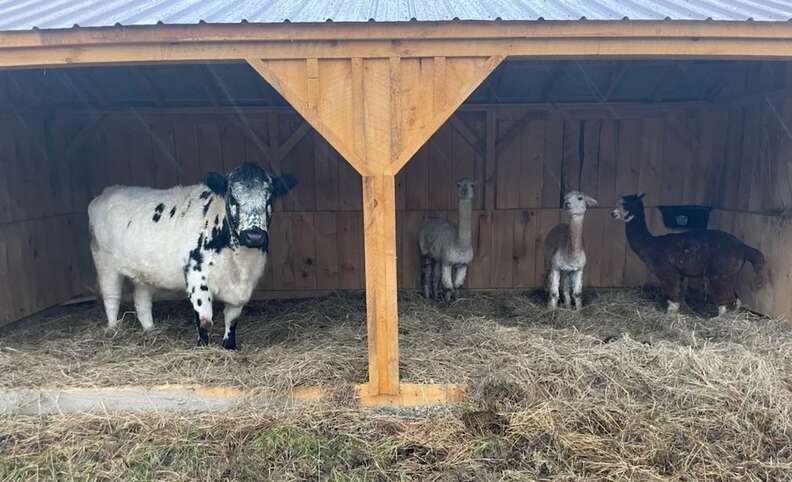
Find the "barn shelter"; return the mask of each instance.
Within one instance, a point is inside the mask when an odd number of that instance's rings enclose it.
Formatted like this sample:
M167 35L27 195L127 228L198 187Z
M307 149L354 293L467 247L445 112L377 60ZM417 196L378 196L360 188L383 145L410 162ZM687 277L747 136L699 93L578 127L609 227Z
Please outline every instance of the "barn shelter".
M525 289L543 285L542 237L559 221L559 201L566 190L579 189L600 200L587 223L587 287L630 287L656 282L626 245L623 226L607 216L622 194L646 192L649 223L656 234L665 230L657 205L701 204L713 207L709 226L729 231L766 253L772 267L770 283L757 294L741 289L752 309L777 316L792 316L792 262L784 249L792 243L792 226L785 220L792 201L792 63L792 6L784 2L707 1L627 2L468 2L450 7L428 2L231 2L184 0L130 1L0 2L0 281L0 323L8 323L92 291L95 282L88 247L86 204L108 184L164 186L196 182L209 170L225 171L247 160L257 160L275 171L294 174L301 184L277 207L269 265L260 296L290 296L365 288L368 314L369 379L359 392L370 402L410 403L417 398L441 399L457 395L458 387L399 384L397 289L417 289L419 278L416 232L429 214L455 218L455 180L465 175L478 181L473 220L474 259L467 286L473 289Z

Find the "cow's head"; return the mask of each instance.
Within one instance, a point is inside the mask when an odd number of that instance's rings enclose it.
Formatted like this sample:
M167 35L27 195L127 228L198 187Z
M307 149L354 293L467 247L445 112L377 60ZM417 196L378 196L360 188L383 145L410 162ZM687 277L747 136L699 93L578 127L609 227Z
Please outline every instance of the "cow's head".
M267 250L269 238L268 233L272 215L273 200L285 194L297 184L296 179L289 175L274 177L257 164L250 162L233 169L227 176L213 172L204 177L204 183L216 194L224 198L227 221L232 234L242 246Z

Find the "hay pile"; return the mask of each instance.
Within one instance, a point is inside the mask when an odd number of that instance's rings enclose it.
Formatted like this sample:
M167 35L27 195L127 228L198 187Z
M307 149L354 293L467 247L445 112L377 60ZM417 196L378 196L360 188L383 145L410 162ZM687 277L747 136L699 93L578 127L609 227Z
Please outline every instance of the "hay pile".
M357 410L343 394L366 377L364 304L361 297L345 296L303 301L259 303L248 309L238 333L240 353L192 347L195 337L188 310L183 304L162 304L155 314L161 332L143 338L133 319L113 338L102 334L100 314L94 308L74 307L7 331L0 338L1 386L157 384L169 382L230 385L271 390L322 383L339 395L315 405L264 413L241 409L238 413L182 416L171 414L29 417L0 420L0 480L43 478L62 480L396 480L583 480L792 480L792 336L786 323L745 313L711 321L689 312L675 318L661 314L654 291L618 291L597 292L582 313L547 314L540 299L529 295L474 295L444 309L407 294L400 301L401 371L406 382L468 382L474 389L462 406L403 413Z

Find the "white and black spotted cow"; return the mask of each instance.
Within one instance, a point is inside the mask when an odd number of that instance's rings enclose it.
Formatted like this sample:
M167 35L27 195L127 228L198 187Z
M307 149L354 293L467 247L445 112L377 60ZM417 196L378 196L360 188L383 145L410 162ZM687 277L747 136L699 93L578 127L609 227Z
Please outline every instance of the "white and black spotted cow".
M213 301L223 302L225 328L223 347L235 350L235 321L248 301L265 268L269 244L268 234L274 199L288 192L297 182L291 176L273 177L255 163L246 163L231 171L227 177L216 173L207 174L203 184L162 189L119 186L108 187L90 203L88 210L91 235L91 247L109 326L113 328L117 325L123 278L129 278L134 285L134 304L140 323L146 331L153 329L151 305L154 290L186 291L194 309L200 344L207 344L209 328L213 319Z

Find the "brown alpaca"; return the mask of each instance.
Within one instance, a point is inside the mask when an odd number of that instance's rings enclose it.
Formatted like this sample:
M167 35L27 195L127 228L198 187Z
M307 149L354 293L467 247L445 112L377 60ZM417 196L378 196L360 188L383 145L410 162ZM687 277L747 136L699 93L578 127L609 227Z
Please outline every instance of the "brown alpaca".
M623 196L620 207L612 211L613 218L624 220L627 239L631 248L660 281L664 294L668 300L668 313L677 312L683 298L682 285L684 278L704 278L708 283L711 298L718 306L719 315L723 315L733 302L738 310L741 303L735 291L740 270L746 261L751 263L755 272L754 289L760 288L766 280L765 259L761 252L746 245L729 233L715 230L697 230L654 237L646 227L642 195Z

